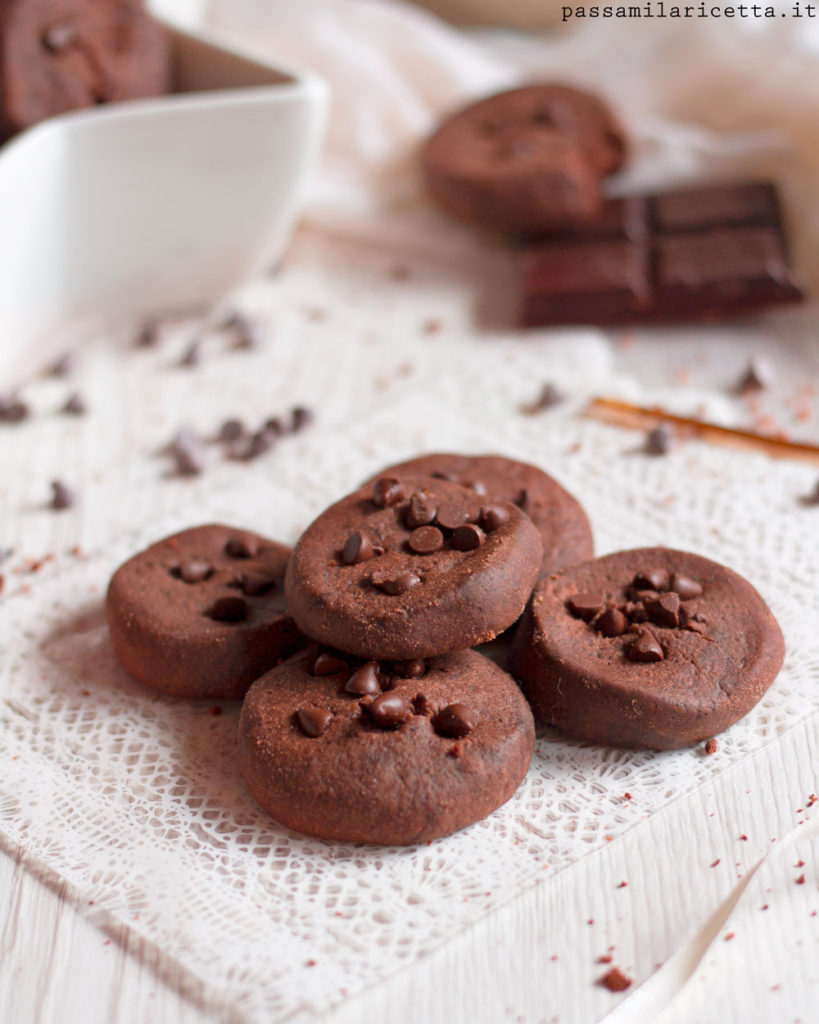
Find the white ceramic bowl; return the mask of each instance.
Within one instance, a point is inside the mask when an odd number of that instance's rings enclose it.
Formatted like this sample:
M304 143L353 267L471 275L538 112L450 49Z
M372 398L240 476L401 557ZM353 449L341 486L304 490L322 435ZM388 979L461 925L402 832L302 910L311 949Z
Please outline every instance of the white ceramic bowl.
M250 274L281 255L297 214L304 181L318 154L326 120L329 91L314 74L282 65L267 65L219 45L205 35L168 27L173 41L176 92L170 96L103 107L56 117L34 127L0 148L0 369L6 376L27 348L90 317L117 317L190 307L214 301Z

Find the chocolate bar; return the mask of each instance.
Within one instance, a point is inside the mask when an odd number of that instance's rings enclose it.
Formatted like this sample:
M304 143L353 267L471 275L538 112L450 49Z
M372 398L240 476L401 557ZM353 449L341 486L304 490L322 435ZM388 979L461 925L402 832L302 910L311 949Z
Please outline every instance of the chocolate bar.
M606 201L599 216L528 248L525 259L521 322L523 326L580 324L615 325L648 323L713 322L773 305L799 302L804 295L790 260L775 185L755 182L682 189Z

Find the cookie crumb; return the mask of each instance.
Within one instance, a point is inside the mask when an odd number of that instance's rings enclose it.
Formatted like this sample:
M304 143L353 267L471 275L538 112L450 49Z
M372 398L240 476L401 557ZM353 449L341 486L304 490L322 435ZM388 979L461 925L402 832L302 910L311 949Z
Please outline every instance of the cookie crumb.
M611 992L615 993L624 991L630 987L632 983L632 979L627 976L617 967L613 967L599 980L599 984L605 987Z
M718 747L717 740L713 738L711 738L705 742L704 751L706 755L712 755L717 752Z

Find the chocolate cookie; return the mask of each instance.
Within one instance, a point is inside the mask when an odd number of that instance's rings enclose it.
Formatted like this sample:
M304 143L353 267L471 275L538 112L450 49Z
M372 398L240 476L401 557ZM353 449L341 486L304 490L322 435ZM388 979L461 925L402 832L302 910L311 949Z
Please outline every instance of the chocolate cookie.
M467 651L399 664L364 662L333 651L304 651L255 682L248 692L242 710L239 732L240 769L252 794L276 821L297 831L327 839L384 844L423 843L451 833L485 817L513 795L528 769L533 749L534 727L530 709L512 678L478 653Z
M0 8L0 140L56 114L100 104L162 94L171 91L170 49L166 31L147 12L141 0L4 0Z
M578 501L555 480L537 467L497 455L470 456L444 453L435 453L418 457L383 470L381 475L411 473L450 480L474 489L484 500L513 502L527 514L539 531L543 545L542 574L547 574L592 557L593 553L592 531L585 513Z
M407 474L389 474L346 497L325 511L302 535L287 566L286 585L287 605L297 624L308 636L362 657L398 659L432 656L466 648L493 638L519 617L537 577L542 556L542 544L533 523L512 503L491 501L455 483Z
M597 96L566 86L545 84L524 87L493 95L460 111L444 122L426 143L421 158L429 195L446 211L460 219L524 236L581 221L594 215L602 206L601 178L622 166L626 150L624 132L611 112Z
M260 536L215 523L190 529L159 541L122 564L111 579L106 600L109 629L116 657L128 673L149 687L178 697L241 698L252 681L305 643L286 611L282 584L290 549Z
M755 589L731 569L696 555L661 547L620 552L578 565L540 581L513 643L512 672L519 678L535 713L570 736L599 743L635 748L670 749L694 744L717 734L745 715L760 699L778 673L784 657L783 638L777 622Z

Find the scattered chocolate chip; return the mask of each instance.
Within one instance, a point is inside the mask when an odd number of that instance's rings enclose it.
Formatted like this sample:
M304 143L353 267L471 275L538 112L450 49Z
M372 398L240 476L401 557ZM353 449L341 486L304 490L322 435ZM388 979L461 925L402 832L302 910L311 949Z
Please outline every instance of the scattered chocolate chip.
M62 510L70 508L75 504L75 496L73 491L62 480L56 480L51 483L52 496L50 503L50 507L54 510Z
M323 652L317 656L313 664L312 675L320 677L339 674L348 670L348 663L340 657L329 652Z
M549 409L561 403L565 400L565 395L558 390L552 383L546 383L542 388L538 395L532 402L526 403L520 405L520 411L527 415L535 415L541 412Z
M379 576L377 579L373 578L373 583L380 589L390 596L395 596L403 594L422 581L416 573L409 571L405 571L389 576Z
M674 573L671 578L670 583L670 589L678 595L682 601L690 600L699 596L703 593L703 589L701 585L688 577L678 573Z
M648 619L648 614L642 601L628 601L624 607L624 613L632 623L645 623Z
M201 582L209 578L212 574L213 570L209 563L200 559L188 559L177 566L176 575L185 582L189 584L193 584Z
M270 417L264 422L263 429L277 437L282 436L285 432L281 419L278 417Z
M631 986L632 980L625 975L618 967L612 967L599 981L599 983L613 993L625 991Z
M228 443L237 441L245 435L245 427L241 420L235 418L231 418L224 421L221 426L218 433L217 438L220 442L226 442Z
M228 329L235 335L231 347L235 350L248 351L260 348L262 341L262 331L259 324L242 314L238 313L234 315L232 326Z
M235 534L229 538L225 544L224 550L230 557L242 559L256 557L260 549L260 543L258 539L248 534Z
M394 674L402 678L420 678L424 676L427 668L425 660L422 658L409 659L411 660L392 662L391 669Z
M567 602L569 609L573 615L586 621L591 621L596 615L602 611L605 606L605 598L602 593L594 592L582 592L571 597Z
M437 509L434 498L422 492L414 492L411 496L405 515L406 526L412 529L430 524L435 520Z
M76 358L72 352L65 352L52 363L48 371L49 375L56 377L67 377L75 371L77 363Z
M309 408L302 406L296 406L291 410L290 419L290 429L294 434L304 429L312 423L314 418L314 413Z
M29 407L21 400L13 395L0 395L0 423L19 423L28 417L29 413Z
M369 695L374 696L382 692L378 672L378 666L376 662L368 662L359 669L350 677L345 685L345 691L350 694L361 696Z
M382 694L375 698L368 708L369 713L377 725L383 728L397 728L412 715L412 708L409 702L397 693L389 692Z
M667 425L661 424L646 433L643 449L645 453L652 455L663 455L668 453L671 449L673 437L671 430Z
M273 577L260 573L252 573L248 574L242 574L238 579L238 584L243 594L250 597L260 596L270 591L276 587L276 581Z
M656 662L664 660L664 650L654 635L648 630L644 629L625 647L626 656L629 660L637 662Z
M375 548L368 536L357 530L349 536L344 545L341 556L342 562L346 565L352 565L367 561L375 557Z
M248 604L243 598L236 596L224 596L216 600L205 613L212 619L219 622L240 622L247 619L249 612Z
M680 623L680 595L673 592L660 594L656 598L645 601L645 606L650 618L658 625L669 627L677 627Z
M594 628L606 637L614 637L623 635L627 630L629 626L629 621L625 614L616 608L609 608L594 621Z
M333 717L333 713L326 709L304 706L297 710L297 718L299 726L306 736L310 738L316 738L322 735L328 727Z
M775 379L775 371L769 360L762 356L754 356L750 360L746 369L739 381L736 388L737 392L742 395L763 390L769 387Z
M135 346L140 347L147 348L156 346L160 337L160 326L159 321L152 319L147 319L141 326L137 333L135 340Z
M447 507L439 507L436 513L435 520L435 524L444 530L451 531L466 523L469 517L468 511L462 507L452 506Z
M473 551L480 547L485 542L485 535L482 529L478 526L474 524L467 524L456 527L452 536L451 543L453 549L464 552Z
M420 526L412 531L407 543L411 551L417 554L430 554L442 549L444 542L444 538L442 532L435 526L428 525ZM463 526L458 529L464 529Z
M83 415L87 411L87 407L83 398L79 392L72 392L62 407L61 411L66 414L73 415Z
M176 470L179 475L190 476L201 474L205 467L205 456L201 441L189 428L182 427L169 446L169 451L176 463Z
M201 339L195 339L189 343L181 357L179 363L180 367L191 368L197 366L201 362L202 348Z
M634 577L632 585L637 588L650 590L658 592L668 590L670 583L669 573L663 569L658 568L639 572Z
M461 703L455 703L446 707L437 713L432 720L433 728L439 735L453 739L459 739L464 737L474 730L478 722L477 713L468 705Z
M50 52L56 54L60 53L73 44L77 38L77 30L72 21L59 21L45 28L41 35L41 41L44 48Z
M712 755L717 752L718 746L717 741L715 738L711 738L706 741L704 748L705 755Z
M397 504L406 497L405 488L403 484L395 478L389 477L382 477L374 482L372 490L372 499L375 505L379 508L383 508Z
M503 506L491 504L481 507L479 518L479 524L485 533L491 533L498 529L509 521L509 512Z

